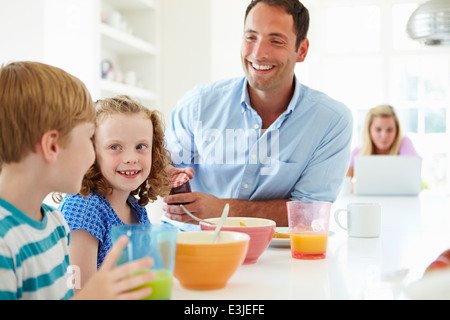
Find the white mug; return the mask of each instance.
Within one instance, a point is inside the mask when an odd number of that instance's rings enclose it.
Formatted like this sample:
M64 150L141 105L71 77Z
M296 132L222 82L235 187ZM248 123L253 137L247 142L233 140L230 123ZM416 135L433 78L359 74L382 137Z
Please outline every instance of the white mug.
M340 209L335 211L335 219L339 227L348 231L348 235L351 237L379 237L381 230L381 206L376 203L349 203L346 209ZM339 216L341 212L347 212L347 227L344 227L339 220Z

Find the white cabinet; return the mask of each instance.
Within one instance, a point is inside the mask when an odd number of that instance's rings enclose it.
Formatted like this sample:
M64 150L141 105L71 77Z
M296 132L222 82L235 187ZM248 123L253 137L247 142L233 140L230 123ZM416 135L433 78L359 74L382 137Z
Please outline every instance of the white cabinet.
M100 69L99 76L99 92L100 98L109 97L119 94L126 94L140 101L149 108L154 108L159 102L158 91L158 51L158 0L101 0L99 22L100 44L99 65Z

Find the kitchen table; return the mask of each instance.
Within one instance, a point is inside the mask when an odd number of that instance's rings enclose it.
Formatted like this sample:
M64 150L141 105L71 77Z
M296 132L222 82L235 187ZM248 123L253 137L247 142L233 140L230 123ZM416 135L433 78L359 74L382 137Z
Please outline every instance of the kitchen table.
M189 300L212 299L232 300L249 299L253 300L298 299L408 299L401 287L421 278L426 267L442 252L450 247L450 198L445 194L439 194L428 191L423 191L418 197L384 197L340 196L332 206L330 218L330 235L328 240L327 257L323 260L299 260L291 258L290 248L269 246L255 264L241 265L223 289L203 291L189 290L181 287L178 281L174 280L172 299L185 299ZM377 238L350 238L346 231L339 228L334 220L334 211L344 207L351 202L373 202L381 204L381 236ZM341 220L345 222L345 214Z

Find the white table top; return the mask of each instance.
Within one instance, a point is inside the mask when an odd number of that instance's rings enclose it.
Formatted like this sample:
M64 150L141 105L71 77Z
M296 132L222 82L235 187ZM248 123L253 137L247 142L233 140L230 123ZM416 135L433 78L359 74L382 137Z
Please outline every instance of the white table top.
M417 197L374 197L340 196L333 205L330 220L330 230L333 234L329 237L326 259L309 261L291 258L290 248L268 247L255 264L240 266L224 289L201 291L183 289L175 278L173 287L172 299L200 300L213 299L234 300L245 299L258 300L285 299L408 299L400 286L421 278L426 267L441 253L450 247L450 197L425 191ZM338 227L334 220L334 210L346 207L349 202L376 202L381 204L382 216L382 229L380 238L349 238L346 232Z

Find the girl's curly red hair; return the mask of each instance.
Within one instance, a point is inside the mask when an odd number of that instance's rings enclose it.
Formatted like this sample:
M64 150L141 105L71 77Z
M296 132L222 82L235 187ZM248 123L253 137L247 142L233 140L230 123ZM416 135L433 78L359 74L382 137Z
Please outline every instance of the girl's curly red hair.
M101 122L104 117L113 114L125 114L144 113L152 123L153 129L152 163L150 175L138 188L130 193L133 198L140 206L144 206L157 199L158 196L164 196L168 194L170 190L170 179L167 173L166 168L170 162L169 157L169 153L166 148L163 124L159 112L155 110L151 110L125 95L120 95L115 97L100 100L95 103L97 125ZM101 173L97 163L94 163L84 176L80 193L81 195L86 196L91 192L107 195L111 192L111 188L106 180Z

